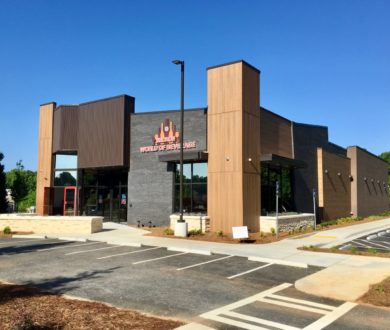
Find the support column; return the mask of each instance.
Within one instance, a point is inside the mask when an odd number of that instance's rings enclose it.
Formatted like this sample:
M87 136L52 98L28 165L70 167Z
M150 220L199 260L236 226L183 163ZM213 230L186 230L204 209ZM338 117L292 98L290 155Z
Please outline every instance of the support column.
M260 71L243 61L239 61L230 64L214 67L208 69L208 160L208 214L210 218L211 229L215 231L222 230L226 233L231 233L233 226L246 226L253 231L259 231L260 201L260 116L259 93L259 80Z
M54 109L57 107L55 102L40 105L39 128L38 153L36 199L36 212L40 215L46 215L51 213L51 202L50 204L51 197L50 195L52 184L53 159L52 154L53 132L53 119Z

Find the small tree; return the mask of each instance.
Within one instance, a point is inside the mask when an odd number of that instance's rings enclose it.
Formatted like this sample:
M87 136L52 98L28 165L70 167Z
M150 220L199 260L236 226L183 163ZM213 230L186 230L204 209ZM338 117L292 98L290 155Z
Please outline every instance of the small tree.
M21 160L16 163L16 168L6 173L6 184L7 188L11 189L13 199L14 199L17 211L23 211L27 208L35 204L36 172L25 170Z
M8 205L6 199L6 177L4 171L4 166L1 162L4 158L4 157L3 153L0 152L0 213L5 213L7 210Z
M380 154L379 157L386 161L388 164L388 185L390 185L390 152L384 152Z

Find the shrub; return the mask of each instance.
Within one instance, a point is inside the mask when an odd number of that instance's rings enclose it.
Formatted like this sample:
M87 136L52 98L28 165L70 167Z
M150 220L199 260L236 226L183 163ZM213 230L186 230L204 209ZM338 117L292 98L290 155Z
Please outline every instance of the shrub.
M11 228L8 226L7 226L3 229L3 233L6 235L10 235L11 233Z
M221 230L217 231L216 233L218 237L223 237L224 236L224 232Z
M357 252L357 248L355 247L351 247L350 249L351 253L356 254Z
M203 234L201 229L193 229L188 232L188 236L194 236L201 235Z
M378 253L376 252L378 251L374 248L371 247L367 249L367 252L374 254Z
M271 229L271 233L274 237L276 235L276 231L275 228L272 227Z
M166 228L165 230L164 228L163 234L166 235L174 235L174 231L170 228Z
M262 231L261 230L259 236L260 234L260 238L264 238L265 237L265 233Z

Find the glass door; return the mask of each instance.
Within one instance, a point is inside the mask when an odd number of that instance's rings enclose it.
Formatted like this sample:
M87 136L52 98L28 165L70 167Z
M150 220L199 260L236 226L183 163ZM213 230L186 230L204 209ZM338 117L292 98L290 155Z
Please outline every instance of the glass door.
M75 216L76 214L76 204L77 194L76 196L77 187L71 186L69 187L65 187L64 190L64 196L63 215L66 216Z

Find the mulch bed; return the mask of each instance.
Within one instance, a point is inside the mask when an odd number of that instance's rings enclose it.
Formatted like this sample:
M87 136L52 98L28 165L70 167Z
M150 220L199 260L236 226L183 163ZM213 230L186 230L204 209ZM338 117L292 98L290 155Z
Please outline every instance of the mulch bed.
M120 309L101 303L69 299L33 288L18 285L0 284L0 326L1 330L15 329L67 330L96 329L173 329L184 324L182 322L144 315L130 310Z
M140 227L145 230L150 231L149 236L165 237L169 238L193 240L215 242L237 244L245 243L262 244L266 244L278 241L287 238L299 238L300 236L332 229L350 226L381 220L388 218L387 216L375 219L366 218L359 220L343 223L326 226L317 225L317 230L315 231L309 228L301 232L297 232L292 234L287 232L280 232L278 238L270 233L264 233L261 236L260 232L248 234L250 239L241 241L242 240L233 239L231 235L218 236L216 232L208 232L201 235L190 236L185 238L164 234L164 230L168 227ZM138 227L134 225L129 225L132 227ZM328 251L317 251L320 252L330 252ZM377 256L381 256L378 252Z
M141 228L151 232L151 233L145 235L170 238L192 240L203 241L224 243L239 244L245 243L260 244L272 243L284 238L291 237L293 236L285 232L279 233L279 239L275 235L269 234L264 234L264 237L260 237L260 233L249 233L249 239L243 240L233 239L231 235L227 235L219 236L214 232L207 232L200 235L190 236L186 238L181 237L177 237L173 235L168 235L164 234L165 227L157 227L151 228L145 227Z
M359 299L359 302L366 303L378 306L390 307L390 277L389 277L380 283L373 285L371 285L369 291Z

